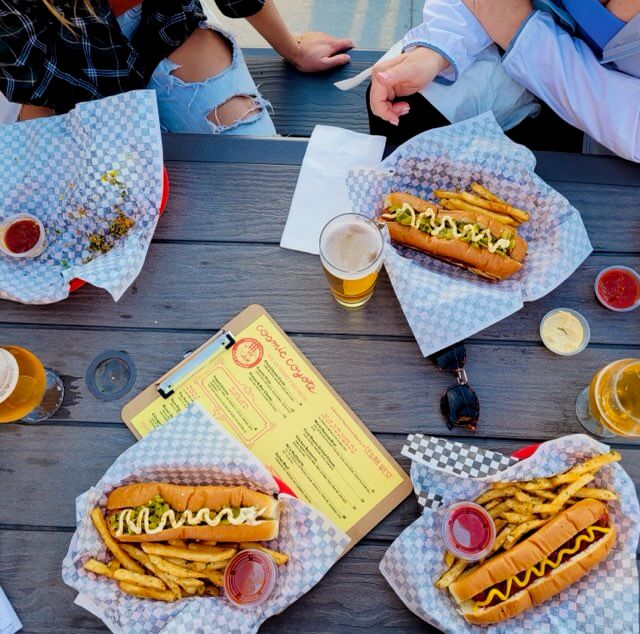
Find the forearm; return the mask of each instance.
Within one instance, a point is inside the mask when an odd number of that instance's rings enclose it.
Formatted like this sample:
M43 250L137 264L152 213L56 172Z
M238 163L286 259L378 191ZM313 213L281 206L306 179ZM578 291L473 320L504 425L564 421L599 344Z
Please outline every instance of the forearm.
M273 0L266 0L262 9L257 13L252 16L245 18L258 32L284 59L293 60L298 48L298 42L295 36L291 33L279 12L275 3Z
M442 74L445 79L454 81L475 61L475 57L492 42L478 21L461 0L427 0L424 7L422 24L408 32L403 40L403 46L405 50L413 46L424 46L438 52L447 62Z
M504 58L504 67L507 73L545 102L560 116L621 156L634 161L640 161L640 80L602 66L585 43L581 40L572 37L554 23L550 16L536 12L522 27Z

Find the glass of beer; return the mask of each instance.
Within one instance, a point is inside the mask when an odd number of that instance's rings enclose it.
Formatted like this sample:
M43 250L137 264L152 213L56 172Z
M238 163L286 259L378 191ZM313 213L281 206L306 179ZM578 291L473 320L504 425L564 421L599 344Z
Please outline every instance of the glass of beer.
M360 307L367 303L372 296L383 259L383 237L377 224L361 214L347 213L336 217L325 226L320 237L320 256L323 268L334 297L340 305L350 308Z
M38 358L32 352L17 346L0 346L0 423L7 423L21 420L27 422L39 422L50 418L58 409L62 401L64 393L63 383L58 375L54 372L45 368Z
M613 362L596 372L589 387L585 388L578 397L576 405L576 413L583 427L596 436L607 437L623 436L632 437L640 437L640 359L624 359Z

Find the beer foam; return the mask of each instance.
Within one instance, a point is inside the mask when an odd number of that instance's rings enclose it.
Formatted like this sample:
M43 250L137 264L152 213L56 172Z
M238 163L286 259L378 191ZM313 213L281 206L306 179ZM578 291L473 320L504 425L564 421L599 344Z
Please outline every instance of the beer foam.
M354 221L347 221L331 229L323 239L322 250L325 262L329 266L338 270L340 274L356 274L361 275L368 272L367 269L371 267L373 272L376 267L381 248L381 238L377 228L366 223Z

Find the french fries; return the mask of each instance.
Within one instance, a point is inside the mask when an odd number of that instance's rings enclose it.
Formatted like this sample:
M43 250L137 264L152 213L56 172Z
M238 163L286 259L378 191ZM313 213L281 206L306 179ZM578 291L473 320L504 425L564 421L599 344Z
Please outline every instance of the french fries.
M567 472L554 477L554 482L557 484L561 484L567 482L571 482L581 475L598 470L600 468L606 464L621 460L621 455L616 451L611 451L611 452L594 457L582 464L572 468Z
M93 523L108 549L125 568L129 570L140 574L144 574L144 569L133 560L120 546L111 535L103 515L99 508L95 508L90 515Z
M444 560L445 564L447 567L447 569L451 567L455 561L455 556L449 551L445 551Z
M123 544L122 547L133 559L135 559L141 563L156 576L161 579L173 594L175 599L178 600L182 598L182 593L174 578L156 569L151 562L148 555L138 548L130 544Z
M202 578L207 577L205 573L200 571L189 569L185 567L173 564L162 558L156 555L150 554L149 558L153 566L159 570L179 579L182 578Z
M501 516L505 519L510 523L515 524L523 524L530 521L534 519L533 515L524 515L520 513L512 512L504 512Z
M189 561L214 562L221 561L229 559L235 555L237 550L232 548L213 553L207 552L201 552L187 548L181 548L158 543L143 543L142 548L145 553L155 555L161 555L167 557L173 557L183 559Z
M205 544L195 543L196 542L188 544L188 549L192 551L202 552L212 554L216 554L227 553L232 550L234 555L237 551L237 548L235 547L218 546Z
M128 594L141 598L152 599L169 602L173 601L174 597L173 593L167 590L158 590L139 586L126 582L121 581L119 584L120 589Z
M114 559L104 562L91 558L82 565L86 571L114 580L123 592L139 598L169 602L188 597L219 597L224 586L225 570L234 556L241 550L254 549L260 550L270 556L277 565L285 565L289 558L286 554L266 547L260 543L250 542L239 544L217 544L213 542L190 542L186 540L171 540L164 542L122 543L113 538L101 510L97 508L91 512L90 516L97 530Z
M592 488L585 487L574 493L574 497L582 499L587 498L597 499L603 501L614 501L619 499L617 495L613 492L606 489Z
M119 568L113 574L113 578L119 581L127 582L137 586L161 590L165 590L166 587L162 580L153 576L136 573L125 569Z
M487 502L492 501L498 498L508 497L516 494L516 488L512 486L507 488L499 489L490 489L481 495L475 500L476 504L483 505Z
M475 182L470 185L472 192L460 191L434 190L434 194L440 199L439 203L442 207L452 210L472 211L484 214L502 223L516 227L520 224L530 219L529 213L524 210L514 207L479 183Z
M517 226L517 221L510 217L505 215L496 213L470 203L460 198L450 198L440 202L441 206L451 210L470 211L481 213L502 223L512 226Z
M510 534L514 527L512 524L507 524L497 533L496 538L494 544L492 548L492 552L495 552L501 548L508 536Z
M457 560L449 570L447 571L436 581L435 586L440 589L445 589L449 587L463 572L467 566L467 562L461 560Z
M529 532L540 527L549 521L545 519L534 519L525 522L514 528L512 530L504 541L504 549L508 550L518 542L520 538Z
M493 482L489 488L476 498L475 502L483 507L494 520L496 536L490 557L509 550L536 530L547 523L568 506L581 500L591 498L607 502L619 500L616 493L606 489L588 486L594 480L596 472L605 465L620 460L621 456L618 452L612 451L588 459L557 475L516 482ZM455 558L454 554L448 551L444 555L444 571L435 583L436 588L445 589L455 581L470 573L474 568L473 564ZM437 195L444 194L445 202L452 203L457 192L446 192L438 191ZM474 184L473 191L480 196L481 185Z
M460 197L465 201L471 204L493 212L509 216L513 218L520 223L527 222L530 218L529 214L525 211L512 206L506 203L497 202L489 200L477 195L466 192L461 192Z
M534 513L541 514L554 514L558 513L574 494L595 478L591 473L586 473L570 484L563 488L556 498L549 503L545 503L534 506Z
M284 554L279 552L265 547L258 543L254 542L246 542L241 544L241 549L256 549L261 551L269 555L273 559L276 564L280 566L286 564L288 560L288 556Z
M492 193L492 192L479 183L475 182L470 186L473 191L480 196L490 201L507 204L506 201Z
M109 578L114 578L113 570L109 566L109 565L92 558L87 561L83 564L83 568L88 571L92 572L99 575L105 576Z

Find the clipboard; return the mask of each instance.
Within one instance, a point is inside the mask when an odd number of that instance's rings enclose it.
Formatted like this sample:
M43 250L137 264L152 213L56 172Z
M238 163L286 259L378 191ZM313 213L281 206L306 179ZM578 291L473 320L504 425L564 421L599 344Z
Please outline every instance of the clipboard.
M368 533L412 492L412 484L410 478L364 424L291 340L262 306L251 305L229 322L216 334L190 354L171 370L149 386L122 409L121 417L137 439L142 437L139 420L141 413L156 409L169 399L205 366L215 365L218 355L232 355L235 364L249 371L264 363L277 352L280 359L294 359L298 356L306 365L309 375L298 368L294 390L301 392L311 387L326 396L327 402L335 404L329 410L338 417L329 423L340 442L331 437L327 447L337 453L334 463L345 462L340 453L344 446L354 455L353 462L345 468L353 469L356 462L355 455L366 462L369 476L366 481L353 472L354 479L345 478L343 468L342 483L348 493L339 497L344 509L346 497L356 495L367 499L357 522L342 527L351 539L347 551ZM312 504L308 496L301 495L293 481L287 482L287 476L271 465L267 465L281 486L281 492L292 494ZM257 325L260 332L267 331L261 324L266 324L269 329L262 344L253 337L242 337L242 332L251 331ZM260 459L265 462L254 448L254 440L247 435L243 438L230 431ZM327 427L317 428L325 423L316 418L313 424L319 438L327 437ZM384 495L367 488L376 478L382 479ZM323 496L321 502L314 505L332 518L333 505L330 512L320 506L330 502ZM327 453L320 446L318 455ZM353 505L354 518L359 513ZM338 474L340 469L334 469L333 473Z

